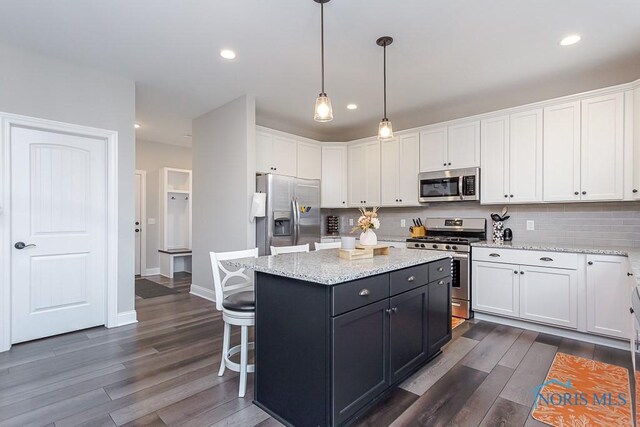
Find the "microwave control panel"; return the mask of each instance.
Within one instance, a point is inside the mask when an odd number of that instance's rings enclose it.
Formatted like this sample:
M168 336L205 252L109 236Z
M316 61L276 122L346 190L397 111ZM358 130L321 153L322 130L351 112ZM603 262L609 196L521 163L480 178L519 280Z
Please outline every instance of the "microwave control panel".
M474 175L470 175L468 176L464 176L463 179L463 195L468 196L475 196L476 194L476 176Z

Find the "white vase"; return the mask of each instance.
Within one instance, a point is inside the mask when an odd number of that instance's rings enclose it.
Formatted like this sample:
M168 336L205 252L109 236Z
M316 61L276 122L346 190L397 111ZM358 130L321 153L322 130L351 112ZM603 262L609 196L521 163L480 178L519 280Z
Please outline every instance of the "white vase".
M359 239L359 243L362 245L367 246L373 246L377 245L377 236L373 230L369 229L366 231L362 232Z

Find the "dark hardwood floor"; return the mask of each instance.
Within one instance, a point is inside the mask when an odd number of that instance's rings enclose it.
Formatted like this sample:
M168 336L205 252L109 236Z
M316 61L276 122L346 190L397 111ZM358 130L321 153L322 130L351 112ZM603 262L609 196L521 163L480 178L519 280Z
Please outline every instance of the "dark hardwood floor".
M186 293L136 300L139 323L115 329L96 328L14 346L11 351L0 354L0 426L222 426L276 426L281 425L252 403L252 374L246 398L238 399L238 376L228 370L223 377L216 376L220 359L222 320L212 303ZM628 352L484 322L467 322L454 330L454 340L445 347L443 354L426 366L381 400L353 424L360 426L432 426L441 425L464 426L530 426L541 425L529 416L533 401L532 388L543 381L555 354L558 350L630 368ZM237 331L233 338L237 343L239 339Z

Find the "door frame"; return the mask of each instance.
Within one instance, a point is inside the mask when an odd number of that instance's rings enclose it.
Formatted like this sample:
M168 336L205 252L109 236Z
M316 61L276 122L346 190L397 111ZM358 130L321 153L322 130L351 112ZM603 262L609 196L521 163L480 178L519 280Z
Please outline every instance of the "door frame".
M9 350L11 346L12 315L11 310L11 273L12 257L11 242L11 165L10 136L12 127L26 127L90 137L104 140L106 148L106 195L106 220L107 224L106 239L106 293L105 301L106 305L105 326L110 327L118 326L118 170L118 132L114 131L7 113L0 112L0 163L3 172L0 176L0 265L2 269L0 277L0 352Z
M140 201L141 205L140 210L140 237L141 241L140 245L140 276L143 277L147 275L147 264L146 259L147 255L146 250L147 237L146 232L147 218L146 207L147 201L146 176L147 172L144 170L139 170L135 169L135 175L140 175L141 188L140 191Z

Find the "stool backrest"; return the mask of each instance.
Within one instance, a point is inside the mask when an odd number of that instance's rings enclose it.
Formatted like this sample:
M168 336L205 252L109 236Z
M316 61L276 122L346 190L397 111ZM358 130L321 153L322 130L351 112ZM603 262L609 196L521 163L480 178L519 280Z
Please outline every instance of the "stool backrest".
M210 252L211 263L214 281L214 288L216 300L216 307L220 312L222 309L222 303L225 297L231 294L246 290L253 287L253 279L245 274L245 269L241 268L233 271L226 268L223 261L245 258L258 257L258 248L253 249L228 252ZM232 284L227 283L232 280Z
M298 253L309 252L309 243L304 245L290 246L284 246L278 247L272 246L270 247L272 256L273 255L292 253Z
M314 245L315 245L315 249L316 251L321 250L341 248L341 242L335 242L325 243L315 242Z

